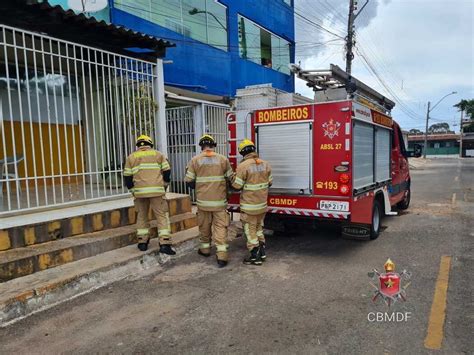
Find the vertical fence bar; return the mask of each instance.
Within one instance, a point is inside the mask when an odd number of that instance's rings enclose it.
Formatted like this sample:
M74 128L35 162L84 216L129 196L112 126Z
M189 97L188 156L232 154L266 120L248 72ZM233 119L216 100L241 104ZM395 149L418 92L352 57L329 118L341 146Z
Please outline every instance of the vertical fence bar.
M69 149L70 149L68 133L67 128L67 123L65 106L64 89L63 77L62 66L61 45L58 41L57 45L58 53L59 80L58 80L61 86L60 93L61 91L61 97L62 115L64 138L65 143L64 146L66 161L66 165L67 179L61 178L62 180L66 180L67 184L67 189L69 193L68 200L71 200L72 195L71 188L71 176L69 156Z
M130 149L127 153L127 155L131 153L133 150L134 143L134 139L133 139L136 135L136 133L134 129L135 125L132 122L133 107L131 107L131 103L130 101L131 97L130 93L129 80L128 61L125 57L124 63L125 61L126 85L126 93L127 113L129 129L127 131L130 142ZM133 122L135 122L135 118L133 116Z
M25 78L27 99L28 113L30 127L30 131L32 152L32 158L33 168L34 182L35 186L34 191L35 196L36 206L39 206L38 176L37 172L36 159L36 145L33 127L33 123L30 92L30 83L28 70L27 47L25 33L22 33L22 38L24 46L24 59L23 57L24 62Z
M34 70L34 76L36 96L36 102L38 118L39 131L40 145L41 163L43 178L43 182L45 201L45 205L48 205L48 188L46 168L45 159L45 155L42 124L43 126L43 118L41 115L41 110L39 94L40 94L38 71L38 67L36 58L37 52L35 42L35 37L36 36L32 35L33 62Z
M117 165L117 149L121 149L116 143L116 127L115 122L116 118L114 102L116 103L117 97L114 98L114 90L112 89L112 85L115 89L116 84L115 75L112 76L112 72L111 68L112 66L110 58L111 58L110 54L107 54L109 85L109 102L110 114L108 123L110 124L112 136L111 143L112 154L111 158L113 161L109 167L109 174L110 178L114 177L114 181L110 180L111 195L113 192L113 183L115 183L115 193L118 193L118 189L117 182L118 184Z
M17 202L17 209L21 208L20 196L18 186L18 170L17 163L16 142L14 126L13 111L11 90L9 70L9 65L7 45L7 40L5 30L4 32L4 40L5 44L4 51L5 57L6 79L7 83L8 101L9 110L11 125L10 124L11 132L12 148L13 154L14 164L13 162L14 168L15 178L13 179L15 183ZM9 181L8 170L6 175L7 179L7 187L8 189ZM15 36L14 30L11 35ZM6 163L8 163L7 158L5 158ZM5 155L7 152L5 149ZM6 169L8 169L8 165L7 165ZM10 207L10 201L9 204Z
M43 68L43 72L45 92L47 109L48 125L48 132L49 150L53 153L52 133L51 122L51 110L49 97L48 80L48 76L46 66L46 62L45 47L44 45L45 41L41 39L41 49ZM53 202L55 204L57 203L56 194L55 174L54 163L54 155L55 154L51 154L51 160L50 164L51 172L50 171L52 188Z
M121 109L122 121L123 131L121 137L124 145L120 147L121 155L121 164L123 164L127 155L129 151L129 142L126 136L130 136L129 134L127 135L126 122L127 116L125 112L125 97L124 90L123 73L124 75L122 64L122 58L118 56L120 65L118 69L120 78L120 95ZM125 193L125 187L122 182L122 193Z
M106 154L106 158L107 168L110 169L111 163L110 155L109 134L107 134L108 126L108 111L109 109L107 101L108 101L106 96L107 94L106 85L107 79L104 68L105 66L104 58L104 54L105 53L101 52L102 84L103 96L102 94L103 104L103 116L100 120L104 119L104 129L101 135L101 139L105 138ZM104 182L104 195L107 196L107 189L106 168L104 165L102 168L103 170L101 175ZM112 195L112 191L111 184L109 184L109 190Z
M80 159L79 166L75 160L75 173L79 175L79 170L81 170L84 199L87 199L86 175L85 172L86 169L84 153L83 130L83 120L81 110L79 79L78 69L77 62L77 55L78 53L75 45L72 45L72 50L75 56L72 58L74 65L74 76L76 96L77 111L79 138ZM72 88L70 88L71 119L74 125L73 107L72 100ZM84 109L85 117L86 133L87 131L87 109ZM85 107L86 107L87 97L84 91L83 95ZM84 68L82 64L82 76L84 81L85 77ZM81 47L81 62L83 65L84 61ZM68 73L69 71L69 55L68 57ZM75 143L74 148L75 150Z
M52 39L49 39L50 49L51 73L51 77L53 84L53 93L54 111L56 123L56 141L58 152L59 170L58 174L60 181L60 186L61 202L64 203L64 195L63 176L62 153L59 128L58 107L57 103L56 90L56 86L55 79L56 77L54 65L54 48Z
M65 44L66 76L65 74L66 79L65 82L67 83L69 102L69 112L71 120L71 133L72 139L73 161L72 163L73 167L73 172L74 176L76 193L77 193L79 198L79 187L78 180L79 176L78 169L78 163L76 147L76 141L75 126L74 117L72 89L72 83L70 73L71 70L70 65L69 48L69 44ZM80 123L78 121L79 128L80 132ZM65 102L63 105L65 111ZM71 190L71 187L68 188ZM66 116L65 119L66 122Z
M91 186L93 186L92 179L95 174L97 192L97 196L100 196L100 186L98 176L98 156L96 140L96 120L94 98L92 66L93 60L92 62L91 51L88 47L87 51L88 55L88 67L90 75L89 76L89 83L91 110L91 115L92 137L92 144L94 148L94 156L95 168L93 173L92 167L90 172ZM98 75L98 71L96 69L95 73L96 77ZM93 190L91 187L91 191L93 194ZM94 195L91 196L94 197Z
M94 58L96 70L96 94L98 110L98 115L97 120L99 124L99 138L101 143L103 138L102 121L101 106L102 106L100 97L99 74L99 65L97 56L97 52L98 51L94 50ZM103 186L103 191L104 195L102 196L106 196L106 183L104 178L102 183L99 182L102 176L97 168L96 172L99 185L102 185L98 191L100 197L100 190ZM100 144L99 147L101 158L101 164L103 169L105 161L104 150L104 145ZM97 137L94 137L94 141L97 147ZM106 80L102 76L102 80Z
M19 47L16 40L16 30L13 33L13 40L14 60L16 75L17 88L18 96L18 101L20 124L21 139L22 149L22 153L25 176L26 194L27 208L31 208L30 200L28 175L28 160L26 152L25 131L24 127L23 112L23 104L21 84L20 70L20 66L18 56ZM17 174L16 177L20 192L21 192L22 188L21 180L19 174Z
M1 113L0 111L1 125L2 143L4 155L4 159L5 165L1 168L6 171L5 182L6 182L7 198L7 206L8 210L12 210L11 202L10 181L9 181L7 160L8 154L7 150L6 141L5 127L3 113L3 104L0 99L1 106L0 104ZM8 70L7 42L6 41L6 29L2 27L2 35L6 69ZM11 107L9 104L10 117L11 123L11 128L13 125L13 121L11 113ZM3 180L1 185L0 183L2 191L0 191L2 195L2 206L3 204ZM9 80L8 76L6 77L7 83L7 89L9 92ZM13 140L13 142L13 148L15 145ZM3 170L1 173L3 177Z

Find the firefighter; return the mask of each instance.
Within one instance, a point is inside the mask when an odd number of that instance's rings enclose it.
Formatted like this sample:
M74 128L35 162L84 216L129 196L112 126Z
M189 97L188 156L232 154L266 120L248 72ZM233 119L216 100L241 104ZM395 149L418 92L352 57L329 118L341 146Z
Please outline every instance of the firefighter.
M227 158L215 152L216 143L213 137L206 134L201 137L199 142L202 152L191 160L188 164L185 179L188 187L196 190L196 195L198 211L198 220L200 239L199 254L205 257L209 257L211 250L211 238L216 246L216 255L218 267L226 267L228 260L227 229L230 221L230 217L227 211L227 187L233 175L233 171Z
M246 264L261 265L266 260L265 241L263 230L263 222L266 214L267 204L268 190L272 183L271 167L267 162L259 158L254 143L248 139L244 139L240 144L238 150L243 157L242 161L237 168L235 176L233 180L232 187L238 190L242 190L240 197L240 219L242 223L247 240L247 247L250 253L243 261Z
M135 199L135 208L137 212L137 223L136 223L138 243L138 249L142 251L147 251L150 237L148 214L150 206L157 220L160 252L170 255L176 255L175 251L171 247L171 241L170 236L171 232L168 208L168 203L164 197L165 193L165 187L170 181L170 166L165 156L160 152L153 149L153 141L149 136L141 135L137 138L136 144L137 150L128 156L126 162L124 170L124 178L126 186L132 193Z

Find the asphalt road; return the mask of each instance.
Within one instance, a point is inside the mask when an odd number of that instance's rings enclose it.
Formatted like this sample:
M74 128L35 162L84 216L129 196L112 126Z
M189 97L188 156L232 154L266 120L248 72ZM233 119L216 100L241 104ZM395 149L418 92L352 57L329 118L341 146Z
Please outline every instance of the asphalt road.
M442 256L451 256L446 314L441 353L470 353L474 350L473 333L473 301L474 175L474 160L445 159L433 161L423 168L412 171L413 188L412 205L406 214L384 219L385 230L377 240L369 242L341 240L330 227L316 231L304 230L287 235L278 234L268 239L268 262L260 267L242 265L240 260L244 255L244 241L241 237L232 243L232 262L228 268L221 270L216 268L213 260L192 254L175 261L162 269L122 281L28 318L0 331L0 353L132 353L365 353L369 354L402 353L411 354L429 352L424 345ZM399 302L389 309L383 302L372 302L373 291L367 273L374 268L381 270L388 256L395 262L399 271L406 269L412 273L412 282L407 289L407 302ZM409 314L410 318L399 322L387 321L368 321L372 312ZM442 313L441 308L434 306L435 318Z

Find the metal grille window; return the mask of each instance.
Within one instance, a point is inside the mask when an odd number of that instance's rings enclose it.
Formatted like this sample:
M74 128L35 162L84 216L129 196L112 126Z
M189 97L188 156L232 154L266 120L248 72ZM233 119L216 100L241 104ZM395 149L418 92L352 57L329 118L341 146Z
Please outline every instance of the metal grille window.
M155 99L156 64L34 33L1 25L0 33L0 215L14 211L122 195L128 193L122 183L122 167L126 157L134 148L135 136L142 133L152 135L156 140L155 119L157 107Z

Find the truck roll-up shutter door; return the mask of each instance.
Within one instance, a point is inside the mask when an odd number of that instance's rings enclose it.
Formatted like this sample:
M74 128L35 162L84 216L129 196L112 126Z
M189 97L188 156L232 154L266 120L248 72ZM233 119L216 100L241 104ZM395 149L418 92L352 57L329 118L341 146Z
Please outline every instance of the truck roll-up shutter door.
M390 179L390 162L391 144L390 130L376 126L375 131L375 164L376 162L375 171L375 182L381 182L386 181Z
M371 185L374 181L374 128L372 125L363 123L358 121L354 121L353 138L353 150L354 188L357 189Z
M311 184L312 154L311 123L291 123L293 124L259 125L257 132L257 147L261 158L268 161L272 167L273 183L272 189L295 193L301 193L302 189L306 193L310 192Z

